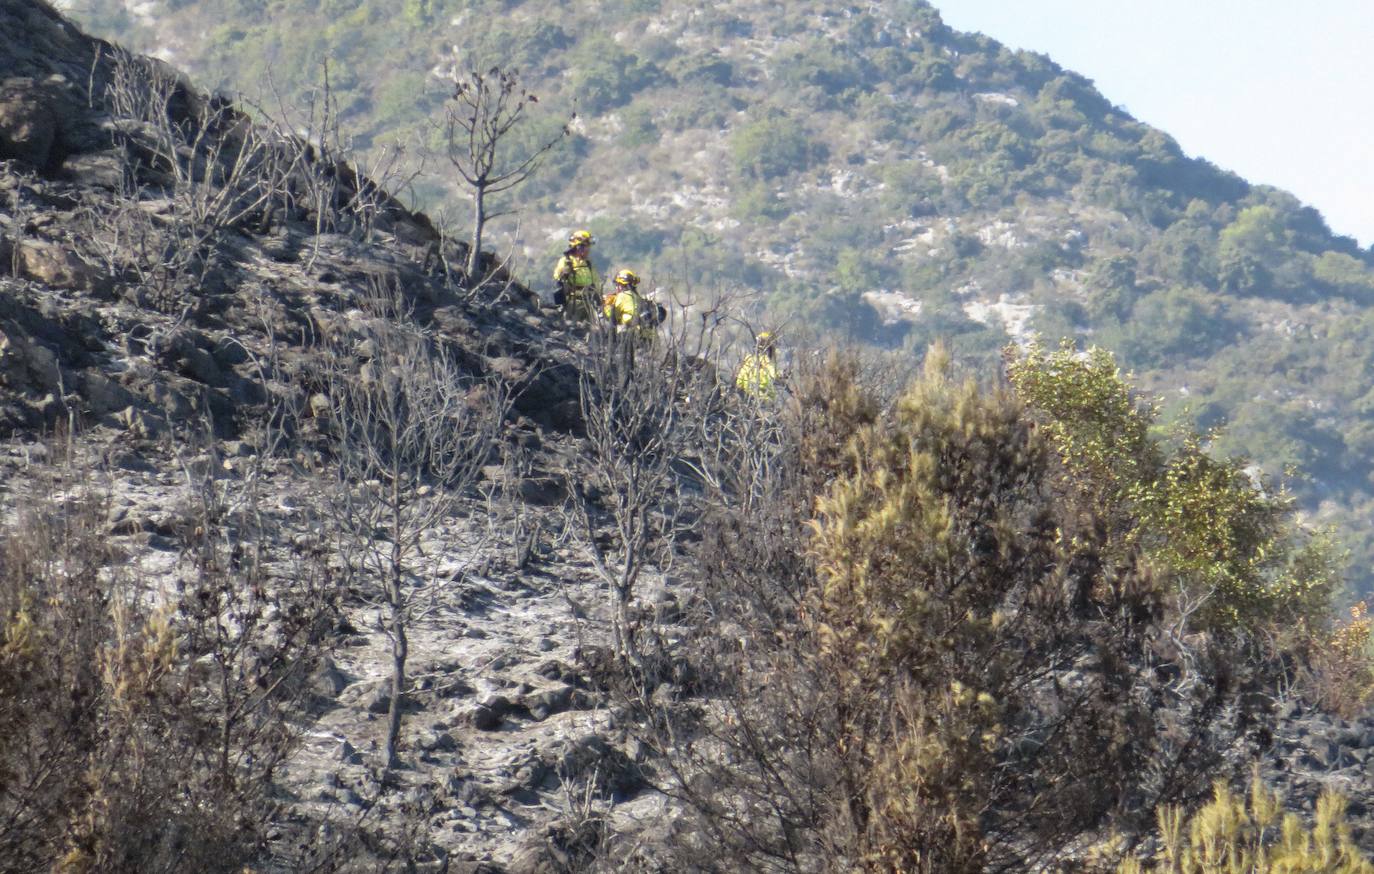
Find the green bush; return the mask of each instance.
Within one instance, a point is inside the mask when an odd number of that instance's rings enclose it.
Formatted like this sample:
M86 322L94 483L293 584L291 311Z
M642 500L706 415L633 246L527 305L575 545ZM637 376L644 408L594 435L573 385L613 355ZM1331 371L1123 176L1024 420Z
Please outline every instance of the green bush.
M622 111L621 116L622 130L618 138L618 142L628 148L636 148L648 145L657 141L659 136L658 128L654 123L651 111L647 107L633 106Z
M1347 296L1363 303L1374 303L1374 271L1367 263L1350 255L1333 251L1326 251L1313 261L1312 269L1314 278L1335 293Z
M744 221L754 221L763 219L776 220L785 217L788 213L787 204L779 198L769 182L760 180L742 188L736 193L732 203L732 211L735 216Z
M1131 708L1103 704L1131 699L1140 676L1125 665L1152 623L1159 584L1139 568L1075 476L1057 465L1051 444L1012 394L952 377L947 356L939 348L928 352L925 372L878 423L858 430L843 455L845 468L818 500L812 547L819 583L805 605L828 687L820 693L834 712L848 867L872 872L1018 870L1029 855L1055 848L1098 821L1142 772L1139 759L1157 742L1155 720L1130 716ZM1095 656L1073 695L1035 679L1075 661L1079 645L1090 638Z
M1136 366L1163 367L1171 363L1205 356L1234 340L1238 327L1215 296L1201 289L1177 286L1151 293L1137 299L1131 307L1130 316L1118 330L1104 332L1103 342L1117 349L1127 361Z
M768 179L804 170L810 165L813 149L805 126L796 119L780 112L772 111L757 120L747 123L733 132L730 139L730 149L736 168L741 174L758 179Z
M1292 499L1283 493L1272 495L1251 481L1244 459L1219 460L1210 455L1200 437L1186 433L1175 445L1166 444L1151 433L1157 422L1157 409L1135 398L1109 352L1095 348L1082 357L1067 344L1051 354L1035 346L1011 366L1008 374L1019 395L1041 420L1046 434L1065 464L1093 489L1118 524L1178 593L1180 611L1193 614L1204 627L1261 629L1305 619L1320 623L1330 610L1331 596L1340 583L1340 568L1329 544L1298 526Z
M568 55L568 64L572 72L570 87L580 112L594 115L628 103L637 92L658 80L660 74L656 67L643 61L608 37L588 37L579 42Z
M862 86L865 80L865 73L860 64L832 41L816 39L808 42L796 49L785 52L774 60L773 73L780 86L787 91L798 91L809 86L817 89L828 98L835 98L847 91ZM834 105L833 100L826 100L827 105Z

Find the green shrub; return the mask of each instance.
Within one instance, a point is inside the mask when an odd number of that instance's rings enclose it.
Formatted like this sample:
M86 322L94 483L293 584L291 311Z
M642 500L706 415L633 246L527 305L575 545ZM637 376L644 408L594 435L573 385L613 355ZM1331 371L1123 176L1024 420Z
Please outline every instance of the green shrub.
M604 37L592 37L581 40L569 54L568 63L572 71L571 92L576 99L579 112L594 115L625 104L640 90L654 83L661 76L656 67L643 61L611 39Z
M858 430L845 453L846 468L818 501L812 548L819 583L806 604L828 688L821 693L834 706L847 856L856 868L873 872L1010 870L1035 846L1056 848L1102 816L1142 767L1136 758L1150 748L1154 722L1104 702L1123 700L1138 681L1114 655L1139 644L1158 594L1124 555L1110 564L1090 559L1105 550L1104 532L1058 471L1048 445L1012 394L952 378L946 354L937 349L928 353L925 373L876 424ZM1072 696L1035 679L1070 663L1089 638L1098 656ZM1017 738L1035 738L1030 755Z
M1374 269L1364 262L1347 254L1327 250L1314 260L1312 267L1315 279L1336 293L1350 297L1363 303L1374 302Z
M1161 367L1181 361L1205 356L1234 340L1238 327L1228 316L1216 296L1197 288L1176 286L1139 297L1131 305L1129 318L1117 330L1103 335L1104 344L1116 348L1129 363L1140 366Z
M797 119L773 110L756 121L745 124L731 134L730 149L736 168L741 174L758 179L770 179L803 170L809 166L813 152L806 128Z
M1151 434L1157 423L1157 409L1135 398L1109 352L1095 347L1081 357L1069 344L1050 354L1035 346L1010 366L1009 376L1019 395L1043 422L1043 429L1064 462L1098 495L1109 515L1125 521L1117 523L1178 592L1179 610L1194 612L1204 626L1259 628L1306 618L1319 622L1330 608L1330 598L1339 581L1338 563L1326 541L1299 528L1292 499L1286 494L1271 495L1251 481L1244 459L1219 460L1210 455L1199 435L1186 434L1171 446Z
M659 136L659 131L654 123L651 111L647 107L633 106L622 111L621 115L622 131L617 141L627 147L632 147L636 148L649 145L657 141Z

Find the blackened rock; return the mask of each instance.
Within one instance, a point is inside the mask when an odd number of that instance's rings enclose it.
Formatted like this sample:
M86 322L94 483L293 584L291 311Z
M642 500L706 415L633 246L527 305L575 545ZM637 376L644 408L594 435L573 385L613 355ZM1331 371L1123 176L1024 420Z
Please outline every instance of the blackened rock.
M340 743L337 753L337 759L341 762L347 764L362 764L362 756L351 743L345 740Z
M350 683L350 678L339 668L331 658L325 657L315 671L312 680L312 689L316 694L331 700L337 698Z
M29 240L18 243L13 256L18 275L55 288L91 291L104 287L108 280L100 270L79 258L73 251L55 243Z
M643 771L627 754L598 735L588 735L581 738L565 741L555 747L553 769L564 783L573 783L585 778L593 780L594 791L601 797L621 801L633 796L646 784Z
M535 668L534 672L542 677L577 687L583 687L585 682L575 669L563 662L556 659L548 659L541 663Z
M420 741L420 748L428 752L451 752L457 750L459 744L452 734L446 731L439 731L426 734Z
M57 137L59 120L53 109L51 97L41 85L32 79L21 77L5 81L0 87L0 159L22 161L42 170L49 167Z
M391 705L391 689L389 681L378 684L373 691L367 705L367 712L378 714L389 713Z
M502 722L502 714L486 704L479 704L468 714L468 719L474 728L484 731L493 731L499 728Z
M533 719L540 722L552 715L568 710L572 705L574 689L567 685L546 690L527 696L524 700L524 704Z

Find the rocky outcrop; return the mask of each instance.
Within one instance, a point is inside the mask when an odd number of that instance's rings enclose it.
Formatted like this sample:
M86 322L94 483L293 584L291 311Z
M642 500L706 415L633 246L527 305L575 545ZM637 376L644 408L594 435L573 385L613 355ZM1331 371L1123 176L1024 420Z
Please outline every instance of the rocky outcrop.
M100 148L100 131L90 89L93 84L98 93L106 81L113 50L108 44L84 35L41 0L0 0L0 160L16 160L48 174L57 173L68 156Z

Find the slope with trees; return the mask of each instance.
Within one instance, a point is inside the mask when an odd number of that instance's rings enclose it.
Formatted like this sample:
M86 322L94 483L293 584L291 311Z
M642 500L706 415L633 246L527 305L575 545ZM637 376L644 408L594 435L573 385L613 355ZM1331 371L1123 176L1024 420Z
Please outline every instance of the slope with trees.
M771 320L917 353L934 337L944 337L957 358L991 360L1008 336L1084 337L1118 352L1149 390L1164 396L1166 417L1226 428L1214 441L1221 452L1248 454L1269 475L1297 471L1293 486L1310 514L1353 525L1357 567L1368 567L1374 544L1361 520L1374 503L1368 368L1374 273L1369 252L1329 230L1318 213L1282 191L1255 185L1183 152L1167 134L1136 121L1078 75L1040 55L1009 49L984 36L953 31L923 0L895 0L863 9L802 2L783 9L747 0L705 9L662 0L614 0L568 10L545 0L384 4L363 0L318 4L154 0L133 12L110 0L71 0L76 17L145 49L161 48L209 84L299 106L319 90L326 60L332 97L359 147L443 151L442 104L453 88L445 71L495 60L514 68L547 105L577 108L578 122L548 157L544 172L494 206L520 210L510 247L537 273L571 226L590 226L602 241L599 258L631 264L664 285L748 289ZM413 189L426 208L467 215L454 180L431 171ZM519 133L526 154L558 133L559 117L551 112Z

